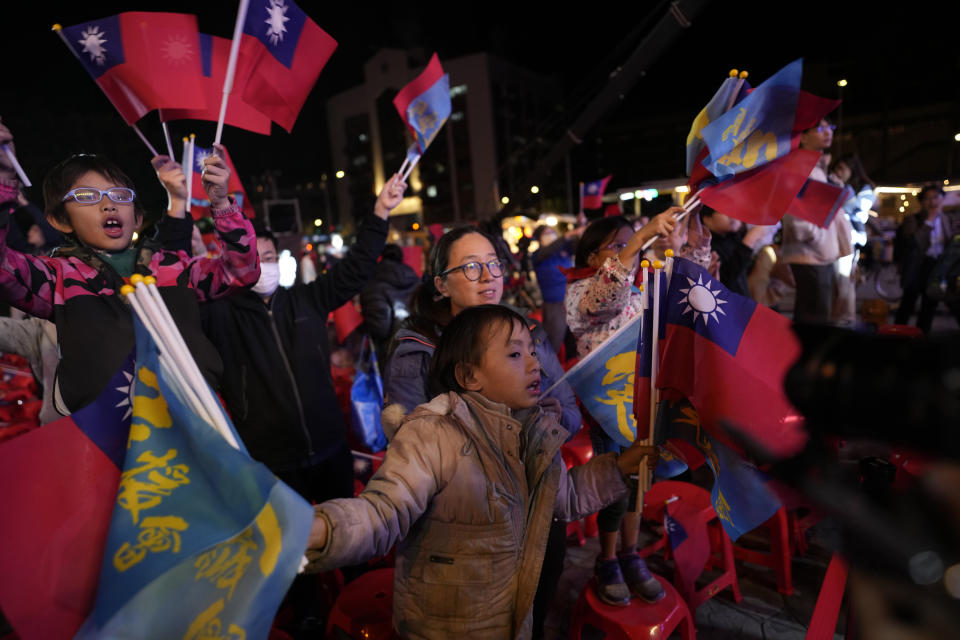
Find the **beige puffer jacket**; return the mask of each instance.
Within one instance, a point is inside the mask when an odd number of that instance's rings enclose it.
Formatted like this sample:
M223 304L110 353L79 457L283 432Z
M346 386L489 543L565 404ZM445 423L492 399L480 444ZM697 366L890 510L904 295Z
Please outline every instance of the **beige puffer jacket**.
M472 393L449 393L415 409L402 423L382 465L358 498L332 500L316 506L316 513L327 521L328 536L325 548L309 553L312 570L327 570L384 554L398 541L395 571L393 621L401 637L415 639L482 639L529 638L532 608L552 517L576 520L622 497L627 490L612 454L600 456L568 473L558 452L568 433L538 407L519 420L505 407Z

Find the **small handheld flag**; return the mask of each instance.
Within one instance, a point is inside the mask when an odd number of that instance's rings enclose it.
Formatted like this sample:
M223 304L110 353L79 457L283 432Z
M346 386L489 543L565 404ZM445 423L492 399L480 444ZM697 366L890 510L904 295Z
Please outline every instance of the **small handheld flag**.
M394 99L393 104L406 124L417 145L420 155L424 153L452 112L449 83L449 75L443 72L438 56L434 53L423 72L401 90Z

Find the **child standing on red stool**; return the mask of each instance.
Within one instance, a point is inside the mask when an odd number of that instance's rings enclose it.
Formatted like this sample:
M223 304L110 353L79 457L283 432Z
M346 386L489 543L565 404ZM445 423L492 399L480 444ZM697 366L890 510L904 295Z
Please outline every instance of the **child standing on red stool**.
M574 268L568 271L566 302L567 324L577 340L578 355L585 357L617 330L633 319L641 311L641 294L633 285L640 251L644 243L658 235L668 236L676 224L673 215L682 209L673 207L655 217L639 231L634 232L631 224L621 216L598 219L589 225L578 244ZM628 508L628 499L625 495L621 500L601 510L598 516L601 550L595 568L598 597L605 603L618 606L629 605L631 593L653 603L664 596L664 591L637 552L640 515ZM596 455L619 450L618 445L599 428L591 428L590 433ZM618 532L623 536L619 558L616 552Z

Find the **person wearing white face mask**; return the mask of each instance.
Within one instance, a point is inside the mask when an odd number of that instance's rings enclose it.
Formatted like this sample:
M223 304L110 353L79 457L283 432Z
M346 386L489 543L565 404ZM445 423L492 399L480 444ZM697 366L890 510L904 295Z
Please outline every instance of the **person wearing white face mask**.
M353 495L352 459L346 439L346 425L334 389L330 371L330 351L326 323L328 314L358 294L376 273L377 260L386 240L389 211L401 201L406 184L396 175L387 182L376 203L374 214L361 222L356 243L341 261L309 284L297 283L289 289L279 286L278 250L275 238L267 228L255 226L261 271L258 282L251 288L203 310L203 330L220 351L225 371L220 392L250 456L263 463L309 501L317 501Z

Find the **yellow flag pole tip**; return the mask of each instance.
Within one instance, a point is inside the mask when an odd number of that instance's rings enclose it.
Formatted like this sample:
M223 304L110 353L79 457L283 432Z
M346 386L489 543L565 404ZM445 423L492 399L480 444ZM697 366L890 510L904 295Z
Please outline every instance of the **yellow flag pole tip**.
M52 25L51 29L54 31L58 31L58 32L62 30L62 25L58 24L60 23L56 23Z
M671 249L667 249L665 252L665 257L670 258L674 257L674 251Z
M184 143L188 143L189 142L189 138L185 136L184 135L183 139L182 139Z
M746 71L741 71L739 74L739 78L742 79L746 79L748 76L748 72Z
M643 284L639 285L638 290L642 292L644 289L643 285L641 285Z
M143 282L148 285L155 285L156 283L156 279L154 276L150 275L143 278Z
M195 139L196 135L197 134L191 133L189 137L191 140Z
M135 273L130 278L130 284L135 285L142 283L144 280L143 274Z
M127 296L135 292L135 287L131 285L127 284L122 286L120 291L123 296Z
M655 260L653 264L654 269L661 269L663 268L663 264L660 260Z
M650 266L650 262L648 260L644 259L641 263L641 267L645 269L649 267Z
M729 73L729 76L732 77L737 77L738 73L738 70L736 69L731 69Z

